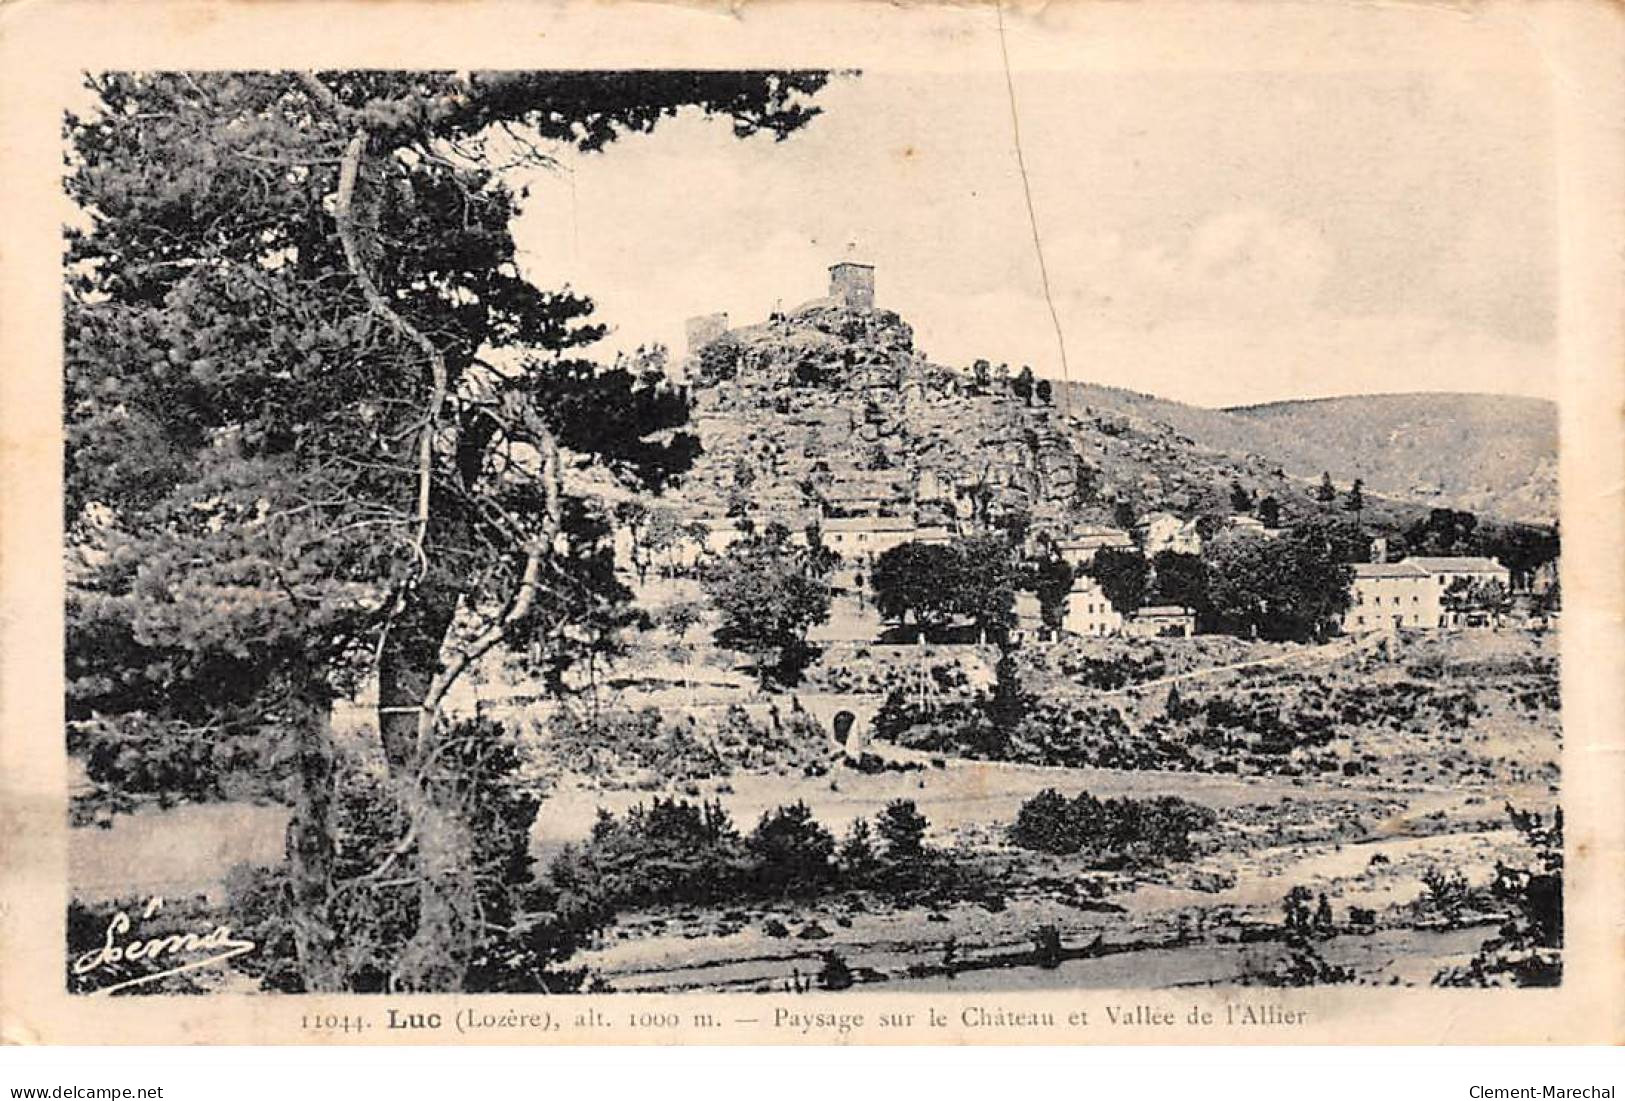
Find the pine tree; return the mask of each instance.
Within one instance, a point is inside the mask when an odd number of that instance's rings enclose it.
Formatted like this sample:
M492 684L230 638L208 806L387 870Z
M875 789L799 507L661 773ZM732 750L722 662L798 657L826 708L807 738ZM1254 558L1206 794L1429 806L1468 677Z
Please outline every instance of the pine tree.
M1274 529L1280 527L1280 503L1273 495L1268 495L1259 500L1257 507L1257 515L1266 528Z
M491 934L467 888L471 832L449 794L460 791L439 714L449 689L490 649L510 647L554 674L583 655L583 623L600 639L628 611L609 556L607 524L563 483L565 459L593 464L639 493L661 489L694 459L685 398L633 362L604 368L580 354L604 333L589 298L535 287L519 275L510 225L523 200L491 166L499 157L551 165L550 146L596 151L685 110L731 118L736 134L789 135L816 112L802 101L826 82L824 73L656 73L627 78L587 72L462 74L359 71L112 74L90 78L95 110L68 120L70 194L89 224L70 236L65 333L66 501L70 541L79 551L68 594L69 718L120 748L88 756L101 791L159 788L166 798L207 798L227 781L264 784L294 806L288 839L290 920L305 990L339 990L355 982L339 957L346 884L380 869L339 866L334 805L348 799L328 718L332 701L376 682L379 753L404 832L380 855L418 887L386 982L395 989L457 989ZM177 756L197 763L185 772L152 767Z
M1323 472L1322 479L1315 492L1316 500L1324 505L1332 504L1336 497L1336 490L1328 472Z
M1344 503L1344 508L1355 515L1356 528L1360 526L1364 508L1363 479L1356 478L1347 493Z

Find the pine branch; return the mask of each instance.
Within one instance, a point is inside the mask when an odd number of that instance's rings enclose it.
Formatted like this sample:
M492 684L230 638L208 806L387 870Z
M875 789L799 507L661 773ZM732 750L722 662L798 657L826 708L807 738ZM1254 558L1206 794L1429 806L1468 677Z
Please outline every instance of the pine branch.
M501 641L507 628L527 616L534 605L540 587L542 565L551 552L562 525L562 502L559 446L551 431L532 418L543 460L541 476L544 493L544 509L542 527L527 543L525 566L520 580L503 613L471 642L456 648L455 655L434 678L419 715L419 753L430 743L440 708L451 688L467 669Z
M421 427L418 462L417 532L413 543L421 564L427 562L424 548L429 524L435 433L448 391L448 371L443 353L433 341L392 307L375 282L361 253L354 207L356 187L366 154L370 136L366 126L356 128L341 159L334 215L346 264L356 281L371 312L383 319L402 337L417 345L431 363L432 389ZM342 120L347 112L335 95L314 73L301 72L298 79L317 101Z

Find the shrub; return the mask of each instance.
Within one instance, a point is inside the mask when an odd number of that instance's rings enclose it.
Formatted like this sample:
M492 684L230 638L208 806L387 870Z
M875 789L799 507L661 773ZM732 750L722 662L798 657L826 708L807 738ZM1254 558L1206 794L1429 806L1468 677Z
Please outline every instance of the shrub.
M822 966L816 977L817 984L824 990L836 991L850 988L855 983L855 978L850 968L839 954L831 949L821 953Z
M837 864L840 876L846 886L861 887L872 882L881 864L872 842L873 833L867 821L860 819L855 821L840 846L837 856Z
M649 806L635 805L621 819L602 811L585 846L567 848L554 862L550 874L556 886L580 893L611 910L644 905L719 902L741 895L741 886L750 880L754 869L745 845L720 802L693 804L683 800L656 798Z
M799 802L765 813L746 843L752 862L751 883L755 893L766 896L791 895L801 897L816 895L834 880L836 869L833 861L835 840L832 834L815 820L805 803Z
M1421 875L1425 891L1422 902L1429 910L1451 922L1455 921L1470 898L1471 890L1465 874L1458 870L1445 871L1431 866Z
M927 819L919 812L913 800L897 799L888 803L877 819L877 832L885 845L885 856L889 862L902 862L917 859L922 856L924 851L923 839L929 824Z
M1023 804L1010 831L1011 842L1021 848L1063 855L1083 855L1091 865L1108 868L1190 860L1194 853L1191 835L1214 827L1218 817L1209 809L1172 796L1143 800L1125 797L1100 801L1085 791L1069 800L1053 789L1046 789Z
M1063 960L1060 932L1054 924L1045 924L1036 928L1033 932L1034 949L1033 954L1033 962L1038 966L1045 969L1057 969Z

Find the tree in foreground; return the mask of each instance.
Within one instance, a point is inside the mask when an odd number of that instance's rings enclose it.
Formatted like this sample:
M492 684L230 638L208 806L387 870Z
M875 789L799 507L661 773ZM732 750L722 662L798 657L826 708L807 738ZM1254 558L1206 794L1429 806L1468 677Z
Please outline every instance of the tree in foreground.
M1215 630L1273 640L1305 641L1323 637L1349 606L1352 569L1348 566L1355 543L1336 521L1305 521L1275 540L1265 540L1229 534L1212 541L1206 553L1207 598Z
M1015 623L1014 602L1016 583L1015 550L1004 536L987 534L962 538L953 545L957 556L956 571L943 582L955 590L959 613L970 620L982 640L1004 645Z
M884 618L897 624L912 619L926 637L934 636L957 621L969 621L982 636L1002 643L1014 625L1014 597L1017 580L1013 549L1004 537L990 534L965 537L951 544L930 544L913 541L890 548L877 559L871 577L877 609Z
M924 839L929 823L912 799L896 799L888 802L876 819L876 831L884 846L884 853L888 860L899 862L919 859L924 853Z
M1058 635L1064 624L1068 600L1075 578L1075 571L1071 564L1057 556L1040 561L1033 569L1032 578L1033 589L1039 603L1040 617L1044 627L1054 635Z
M1146 592L1149 575L1149 568L1143 555L1136 551L1106 546L1097 552L1083 569L1098 583L1115 610L1121 615L1130 615L1141 607Z
M1564 931L1564 825L1560 807L1548 818L1537 812L1525 812L1508 805L1506 809L1512 824L1533 851L1533 865L1520 867L1497 863L1489 893L1510 910L1505 921L1466 964L1441 970L1434 978L1435 986L1554 986L1562 983Z
M1153 556L1153 577L1151 600L1157 603L1178 605L1192 609L1200 617L1205 617L1209 611L1208 588L1208 569L1200 556L1172 550L1164 550Z
M771 522L760 532L736 542L723 557L709 564L701 576L702 587L722 617L713 637L719 645L754 656L757 674L763 687L776 680L782 683L795 683L814 655L806 641L809 629L828 619L833 593L819 552L792 544L787 527Z
M949 625L957 609L956 592L945 580L952 577L957 568L958 557L954 548L948 544L911 541L887 549L875 561L870 577L877 611L884 620L900 624L911 618L925 636L934 634Z
M516 817L492 812L501 739L485 725L452 730L440 717L448 691L488 652L500 648L560 670L587 645L580 626L613 618L628 596L613 578L604 510L571 490L570 471L593 466L640 494L660 489L685 470L696 452L682 396L633 366L601 367L579 354L603 333L586 298L529 284L517 269L511 226L523 197L507 185L498 163L551 164L550 147L596 151L686 110L729 118L737 135L788 136L816 113L803 100L826 82L824 73L453 73L333 72L104 74L91 79L95 110L67 120L70 192L86 222L70 239L65 333L66 501L69 534L68 701L71 739L100 795L199 799L258 785L293 805L280 906L291 932L300 989L454 989L491 984L507 947L532 942L544 964L567 950L538 913L495 907L488 886L529 882L524 844L482 853L482 830ZM330 706L367 685L377 686L376 770L348 767L334 747ZM351 822L369 822L370 848L342 833Z

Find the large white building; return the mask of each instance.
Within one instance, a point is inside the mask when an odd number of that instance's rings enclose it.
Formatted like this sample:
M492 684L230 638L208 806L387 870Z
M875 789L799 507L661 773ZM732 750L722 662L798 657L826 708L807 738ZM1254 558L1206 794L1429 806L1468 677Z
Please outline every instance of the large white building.
M1455 581L1509 583L1510 572L1496 561L1482 557L1461 556L1457 557L1413 557L1391 563L1355 563L1350 604L1342 620L1345 632L1358 633L1391 628L1438 628L1453 625L1455 615L1445 606L1444 595Z
M912 541L940 541L933 537L937 532L927 530L923 534L912 519L901 517L867 516L828 517L821 522L824 545L840 554L850 562L862 557L876 557L893 547Z

